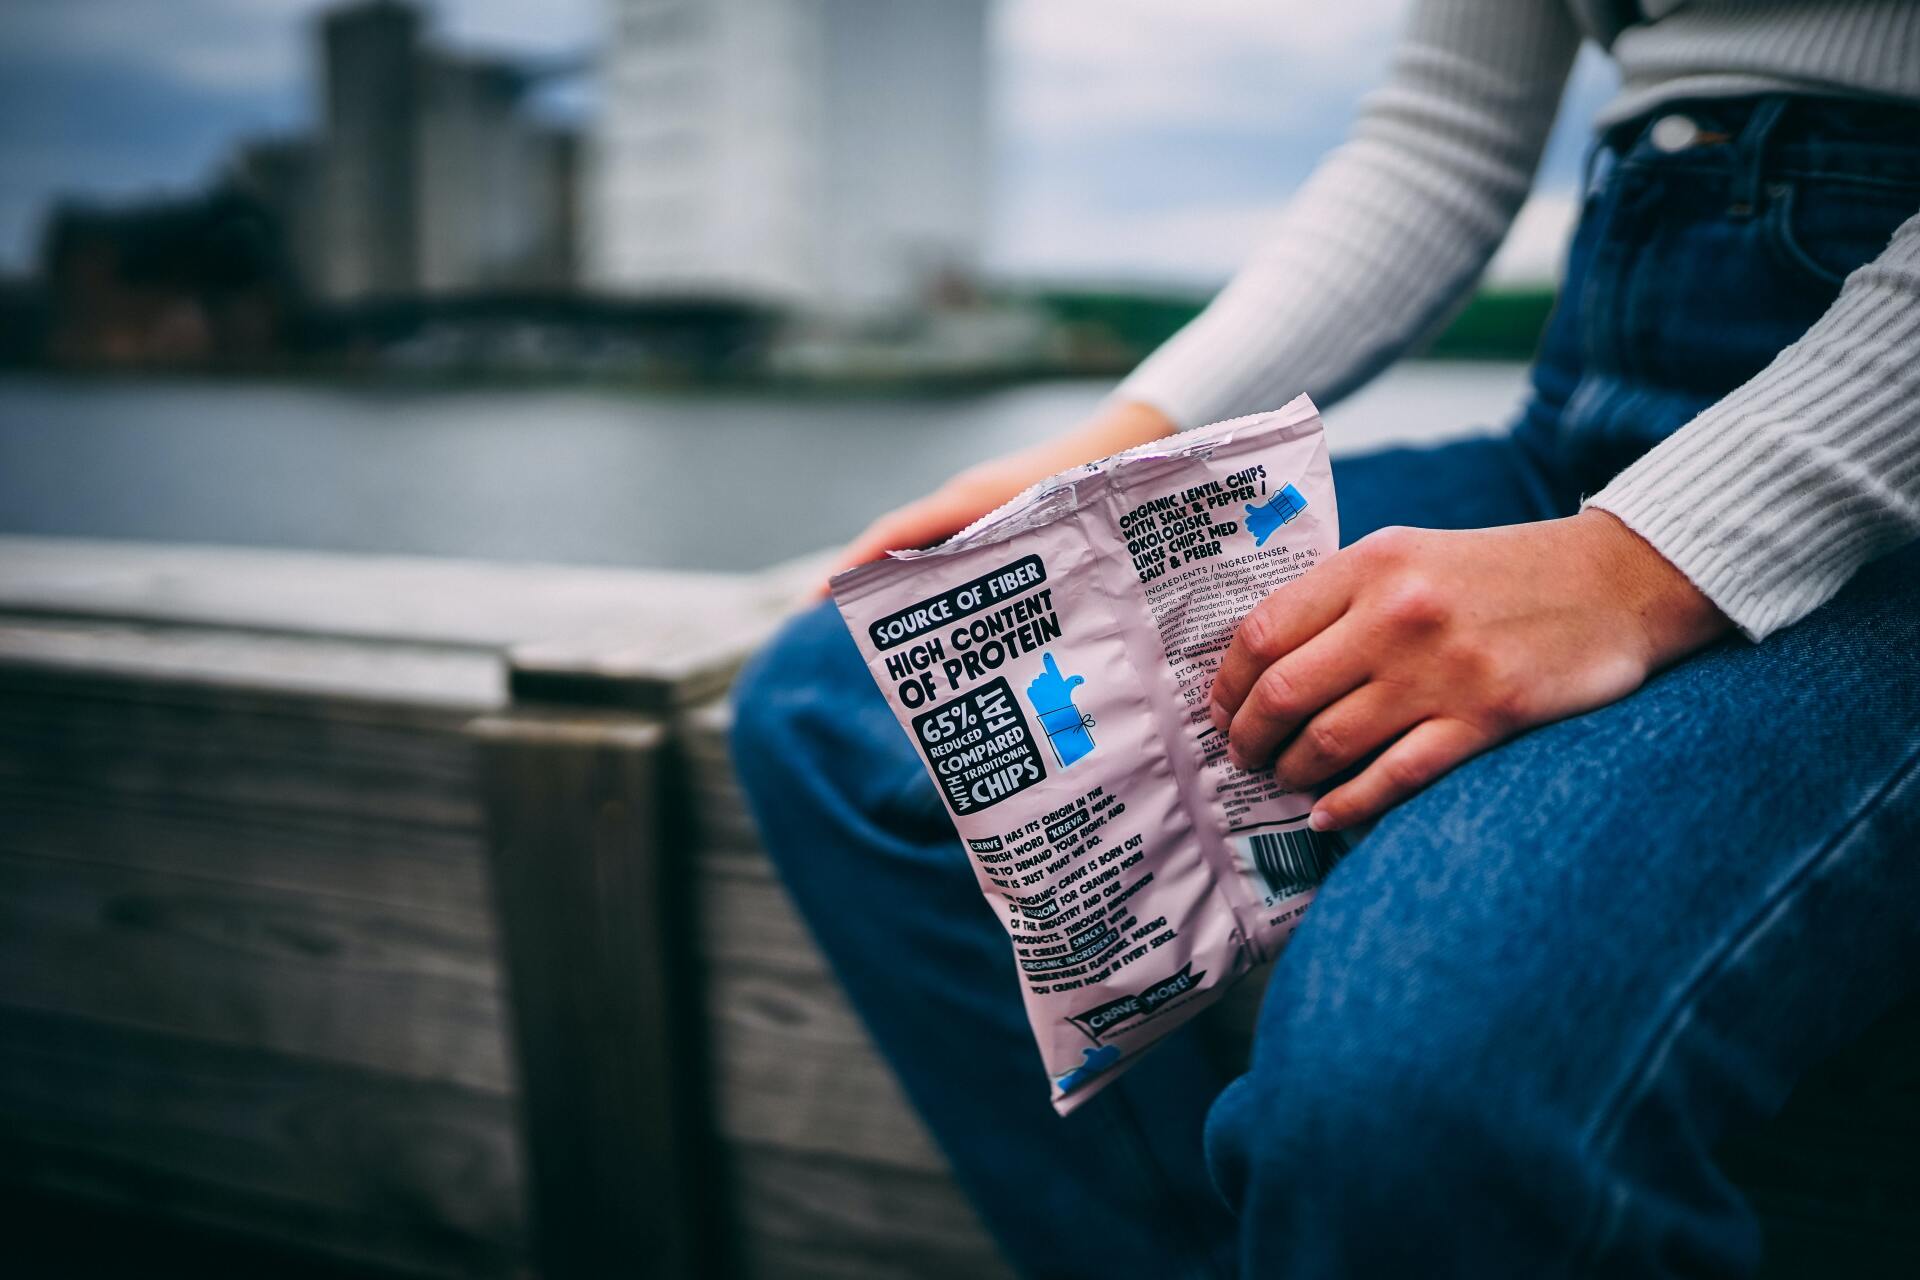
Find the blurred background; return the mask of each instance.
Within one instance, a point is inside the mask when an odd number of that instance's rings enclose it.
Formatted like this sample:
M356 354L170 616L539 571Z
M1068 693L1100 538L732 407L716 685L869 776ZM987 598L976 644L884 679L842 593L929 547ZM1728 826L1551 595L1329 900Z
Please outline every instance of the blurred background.
M536 6L481 0L330 5L313 0L15 0L0 15L0 531L724 569L756 568L793 549L827 545L967 463L1070 424L1226 279L1380 76L1403 3L1158 5L1148 0L560 0ZM1608 91L1608 70L1583 61L1539 186L1476 301L1426 355L1330 418L1339 447L1498 422L1511 407L1573 217L1585 119ZM693 476L717 452L752 463L738 481L761 519L687 536ZM795 475L806 476L813 502L776 501Z

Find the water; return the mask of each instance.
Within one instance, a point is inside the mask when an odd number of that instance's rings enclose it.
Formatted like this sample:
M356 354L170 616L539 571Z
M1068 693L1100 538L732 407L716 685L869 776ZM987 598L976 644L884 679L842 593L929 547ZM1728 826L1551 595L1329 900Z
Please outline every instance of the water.
M1050 383L939 397L785 398L753 394L664 394L590 390L373 391L332 386L182 382L86 382L16 377L0 381L0 532L619 565L732 570L759 567L844 540L876 512L916 496L961 467L1063 429L1083 418L1111 386L1105 382ZM1403 366L1326 416L1337 452L1503 424L1518 400L1523 370L1511 365L1417 364Z

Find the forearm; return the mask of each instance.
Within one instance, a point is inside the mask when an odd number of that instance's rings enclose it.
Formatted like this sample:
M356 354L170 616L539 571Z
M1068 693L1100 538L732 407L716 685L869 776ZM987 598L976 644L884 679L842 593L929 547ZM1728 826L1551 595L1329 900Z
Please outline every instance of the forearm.
M1121 387L1121 397L1153 405L1183 427L1254 411L1306 390L1325 404L1352 389L1434 328L1474 284L1526 195L1579 38L1562 0L1420 0L1399 46L1388 84L1369 99L1349 141L1324 162L1287 208L1264 247L1203 314L1144 363Z
M1850 276L1830 312L1761 373L1650 452L1588 501L1612 513L1656 548L1752 638L1759 639L1805 615L1830 597L1867 561L1920 536L1920 215L1903 224L1880 257Z

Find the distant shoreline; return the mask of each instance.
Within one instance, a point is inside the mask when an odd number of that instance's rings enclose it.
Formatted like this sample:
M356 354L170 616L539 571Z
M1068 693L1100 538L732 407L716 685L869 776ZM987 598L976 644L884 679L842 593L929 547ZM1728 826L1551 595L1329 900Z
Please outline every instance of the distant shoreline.
M774 317L658 307L628 324L621 311L553 298L395 302L365 313L312 310L292 330L309 336L245 356L224 352L174 362L59 358L60 344L19 339L0 344L0 373L39 373L83 380L173 376L191 380L444 388L574 385L653 392L760 391L777 396L959 393L1038 381L1120 378L1204 309L1205 295L1167 291L1027 287L994 289L971 301L863 328L819 329ZM1547 286L1482 289L1414 358L1438 361L1510 362L1530 360L1550 315L1556 293Z
M594 375L567 372L473 371L316 370L311 368L216 370L182 368L73 370L52 367L0 366L0 383L69 384L79 389L162 384L185 387L286 387L429 394L497 390L505 392L567 390L693 400L721 396L796 402L835 400L935 399L956 398L1011 388L1087 382L1112 383L1126 371L1011 371L950 376L807 378L730 375L680 378ZM1526 357L1421 354L1407 357L1395 364L1507 367L1525 363Z

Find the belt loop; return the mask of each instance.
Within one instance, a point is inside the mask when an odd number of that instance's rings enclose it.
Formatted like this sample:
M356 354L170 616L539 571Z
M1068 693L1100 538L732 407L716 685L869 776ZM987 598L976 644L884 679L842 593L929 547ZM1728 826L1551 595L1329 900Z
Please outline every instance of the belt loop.
M1750 217L1759 211L1767 142L1783 116L1789 101L1787 95L1773 94L1760 100L1734 142L1733 177L1729 215L1741 218Z

